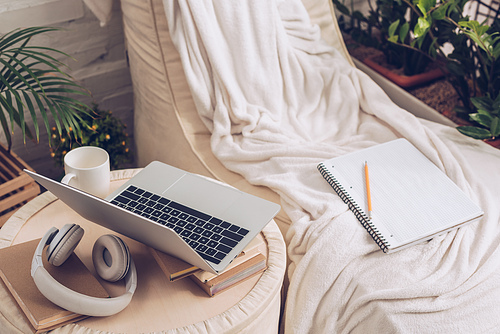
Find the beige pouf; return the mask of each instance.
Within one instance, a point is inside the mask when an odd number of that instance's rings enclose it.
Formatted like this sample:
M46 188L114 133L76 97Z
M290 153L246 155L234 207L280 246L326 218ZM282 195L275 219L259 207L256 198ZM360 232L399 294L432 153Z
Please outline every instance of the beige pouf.
M155 332L180 333L277 333L281 306L281 291L286 263L286 250L282 235L273 220L261 231L268 245L268 269L262 274L249 279L235 287L210 298L198 287L187 278L173 283L168 280L156 263L147 246L125 237L127 243L136 262L138 273L138 287L131 303L125 310L114 316L101 318L93 317L58 329L56 333ZM101 235L111 231L86 220L79 216L49 192L45 192L16 212L0 230L0 248L41 237L50 226L60 227L66 223L77 223L85 229L85 236L75 251L88 268L93 268L90 254L93 243ZM0 326L2 332L25 333L30 331L30 326L3 283L0 287ZM140 170L113 171L111 192ZM124 287L101 281L103 285L112 296L123 293Z

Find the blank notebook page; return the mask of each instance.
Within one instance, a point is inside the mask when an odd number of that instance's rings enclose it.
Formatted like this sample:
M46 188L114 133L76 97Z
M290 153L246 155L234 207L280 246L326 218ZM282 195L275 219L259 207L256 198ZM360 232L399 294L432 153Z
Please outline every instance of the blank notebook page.
M369 167L369 176L372 207L372 223L389 244L389 250L433 236L467 222L482 215L481 209L470 200L463 191L417 149L405 139L399 139L378 145L323 162L324 167L337 180L363 213L367 217L367 200L364 165L366 160Z

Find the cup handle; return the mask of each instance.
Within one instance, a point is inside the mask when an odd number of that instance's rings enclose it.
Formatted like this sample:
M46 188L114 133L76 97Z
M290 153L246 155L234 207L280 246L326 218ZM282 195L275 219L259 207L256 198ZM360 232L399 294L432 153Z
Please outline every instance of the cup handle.
M61 183L66 184L68 185L70 181L73 177L76 177L76 175L72 173L69 173L65 175L61 181Z

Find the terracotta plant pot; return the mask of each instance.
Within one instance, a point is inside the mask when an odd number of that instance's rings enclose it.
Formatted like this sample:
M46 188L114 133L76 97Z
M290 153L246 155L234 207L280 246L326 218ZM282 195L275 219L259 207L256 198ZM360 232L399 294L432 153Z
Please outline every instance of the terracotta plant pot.
M458 126L471 126L472 124L471 122L459 117L456 113L455 111L445 110L441 113L453 122Z
M437 68L423 73L410 76L402 75L396 73L382 66L374 61L374 56L370 56L362 60L365 64L399 86L403 88L409 88L424 84L432 81L439 78L443 77L445 73L441 69Z
M497 139L488 139L484 140L485 142L493 147L498 148L496 149L500 149L500 138L495 138Z

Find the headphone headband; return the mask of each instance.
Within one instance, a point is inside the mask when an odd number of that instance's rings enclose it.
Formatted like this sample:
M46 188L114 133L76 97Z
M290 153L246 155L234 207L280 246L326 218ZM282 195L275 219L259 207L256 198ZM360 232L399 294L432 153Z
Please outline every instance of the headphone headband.
M54 279L44 267L42 258L43 250L50 242L58 231L56 228L52 227L43 237L37 247L32 261L31 274L38 289L44 296L55 304L63 308L76 313L92 316L107 316L115 314L123 310L129 304L137 286L137 276L135 264L130 257L130 267L125 277L126 292L121 296L109 298L102 298L94 297L82 294L68 288Z
M38 267L35 271L33 278L37 287L45 297L55 304L63 308L76 313L92 316L109 316L118 313L127 307L130 302L135 290L136 286L135 264L132 264L128 274L125 279L127 290L123 295L117 297L107 298L103 298L93 297L79 293L64 286L53 278L44 267Z

